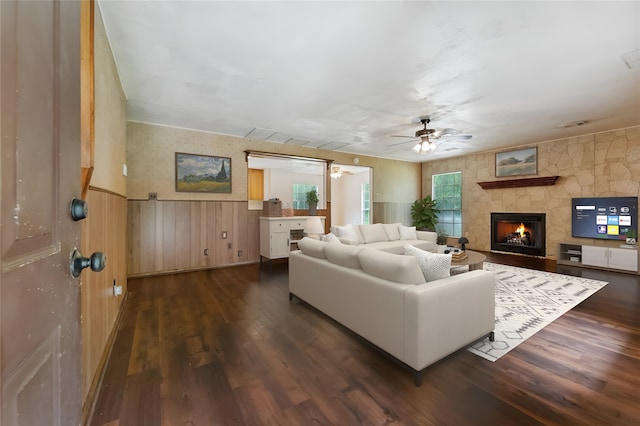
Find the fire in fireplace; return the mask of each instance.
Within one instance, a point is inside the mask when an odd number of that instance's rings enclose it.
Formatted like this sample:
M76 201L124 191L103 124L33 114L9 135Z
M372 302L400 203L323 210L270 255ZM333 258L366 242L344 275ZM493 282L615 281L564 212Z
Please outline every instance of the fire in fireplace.
M491 250L524 254L538 256L546 256L545 233L546 214L542 213L491 213L491 231L492 237L491 246Z

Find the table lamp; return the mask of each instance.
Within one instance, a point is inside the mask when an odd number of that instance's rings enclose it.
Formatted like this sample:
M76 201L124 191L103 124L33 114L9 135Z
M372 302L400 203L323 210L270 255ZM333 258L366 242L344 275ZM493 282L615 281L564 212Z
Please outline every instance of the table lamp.
M469 243L469 240L465 237L460 237L458 241L461 245L461 250L464 251L466 250L465 245L465 244Z
M320 239L320 235L324 235L324 228L321 221L320 217L316 216L311 216L307 218L304 229L304 233L311 238Z

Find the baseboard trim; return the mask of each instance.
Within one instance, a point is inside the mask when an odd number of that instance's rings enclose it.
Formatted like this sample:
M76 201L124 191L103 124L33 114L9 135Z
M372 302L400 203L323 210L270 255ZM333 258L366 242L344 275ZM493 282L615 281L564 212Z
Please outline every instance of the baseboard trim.
M113 347L118 330L125 304L128 302L129 291L124 296L124 301L120 304L120 308L113 325L112 329L107 341L97 369L85 400L82 407L81 420L81 425L87 425L91 423L100 389L103 381L107 366L112 354Z
M187 268L177 270L163 271L159 271L140 273L128 274L127 277L129 279L158 276L176 274L208 270L227 268L238 266L241 266L253 264L257 264L260 262L257 260L253 260L251 261L239 262L230 264L226 264L214 266Z

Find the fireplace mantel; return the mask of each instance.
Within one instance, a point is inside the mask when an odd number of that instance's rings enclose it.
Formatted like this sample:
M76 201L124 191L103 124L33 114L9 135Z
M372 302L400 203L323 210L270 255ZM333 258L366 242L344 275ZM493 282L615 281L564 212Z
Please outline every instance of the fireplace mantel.
M547 186L554 185L560 176L547 176L545 177L525 178L493 181L477 182L483 189L512 188L522 187L543 186Z

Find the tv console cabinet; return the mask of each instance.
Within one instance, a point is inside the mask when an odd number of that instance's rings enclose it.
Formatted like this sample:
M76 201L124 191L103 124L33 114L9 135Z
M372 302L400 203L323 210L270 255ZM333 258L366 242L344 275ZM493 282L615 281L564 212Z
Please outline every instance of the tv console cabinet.
M587 245L576 243L558 243L557 252L557 264L601 269L638 274L639 255L639 251L636 246L628 247L607 247Z

